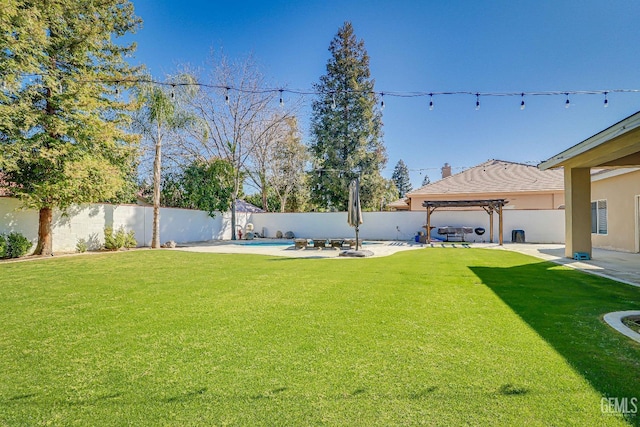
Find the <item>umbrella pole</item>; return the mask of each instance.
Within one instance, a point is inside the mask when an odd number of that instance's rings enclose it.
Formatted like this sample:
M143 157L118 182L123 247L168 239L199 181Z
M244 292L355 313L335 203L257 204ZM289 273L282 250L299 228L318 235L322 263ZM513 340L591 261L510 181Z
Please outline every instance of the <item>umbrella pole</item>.
M356 251L359 250L359 241L358 236L359 228L356 224L355 230L356 236Z

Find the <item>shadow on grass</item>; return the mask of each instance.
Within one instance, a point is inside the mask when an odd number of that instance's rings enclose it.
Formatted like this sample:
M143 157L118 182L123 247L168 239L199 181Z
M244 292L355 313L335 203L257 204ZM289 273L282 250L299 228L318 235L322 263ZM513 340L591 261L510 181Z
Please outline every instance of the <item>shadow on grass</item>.
M560 266L549 262L539 262L502 268L496 267L469 267L473 272L500 298L575 368L603 397L640 398L640 345L616 332L603 322L602 317L609 312L625 310L640 309L640 289L624 284ZM504 394L523 394L527 391L505 385L500 392ZM640 415L632 421L638 423Z
M188 401L203 394L207 391L207 387L204 387L199 389L190 391L185 393L168 398L164 401L167 403Z

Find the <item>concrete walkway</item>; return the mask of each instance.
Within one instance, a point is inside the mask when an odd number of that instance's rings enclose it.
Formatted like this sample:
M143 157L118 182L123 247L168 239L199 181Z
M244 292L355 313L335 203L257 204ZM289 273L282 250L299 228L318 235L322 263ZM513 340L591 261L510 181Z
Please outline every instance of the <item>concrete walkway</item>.
M507 243L502 247L496 246L492 246L492 248L518 252L587 272L605 277L635 286L640 287L640 254L614 251L594 248L592 251L592 259L587 261L578 261L565 257L564 253L565 249L565 245L541 244L529 244Z

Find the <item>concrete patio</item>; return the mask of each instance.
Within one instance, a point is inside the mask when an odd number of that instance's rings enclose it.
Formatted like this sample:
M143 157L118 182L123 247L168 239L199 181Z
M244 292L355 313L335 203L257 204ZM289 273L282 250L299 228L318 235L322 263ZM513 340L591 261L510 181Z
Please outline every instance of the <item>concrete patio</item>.
M587 261L578 261L565 257L565 245L561 244L527 244L509 243L500 248L498 245L491 248L515 251L597 275L609 278L635 286L640 287L640 254L636 253L629 253L593 248L592 259Z

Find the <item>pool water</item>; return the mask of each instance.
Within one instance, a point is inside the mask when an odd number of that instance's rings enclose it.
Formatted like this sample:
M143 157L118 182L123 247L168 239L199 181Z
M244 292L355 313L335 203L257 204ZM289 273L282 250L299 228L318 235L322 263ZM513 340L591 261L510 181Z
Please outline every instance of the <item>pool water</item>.
M290 246L295 245L293 241L286 240L268 241L256 241L248 240L246 241L237 241L232 244L235 244L245 246Z
M292 246L295 244L293 240L272 240L274 241L268 240L237 240L233 244L245 246ZM372 242L359 241L361 245L367 244L371 244ZM308 241L312 241L314 239L307 239Z

